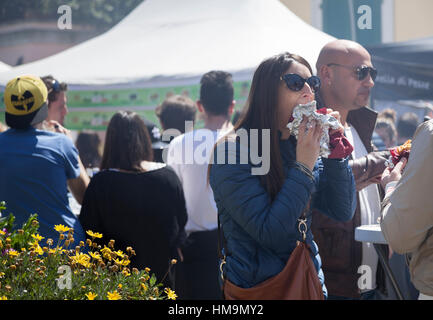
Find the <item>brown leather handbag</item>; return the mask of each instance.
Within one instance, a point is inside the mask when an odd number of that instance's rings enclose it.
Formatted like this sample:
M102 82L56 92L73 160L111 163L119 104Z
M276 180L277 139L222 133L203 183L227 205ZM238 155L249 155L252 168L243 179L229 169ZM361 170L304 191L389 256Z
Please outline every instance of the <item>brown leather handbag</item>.
M223 276L223 267L225 263L225 257L219 249L222 260L220 265L221 275L223 279L223 291L225 300L324 300L322 286L319 279L313 262L310 255L310 246L305 242L307 229L305 211L303 215L299 220L298 229L303 236L303 240L297 242L297 246L291 254L283 270L278 274L251 288L242 288L235 285ZM225 241L221 232L220 223L218 218L219 237ZM221 243L219 240L219 248L221 249Z

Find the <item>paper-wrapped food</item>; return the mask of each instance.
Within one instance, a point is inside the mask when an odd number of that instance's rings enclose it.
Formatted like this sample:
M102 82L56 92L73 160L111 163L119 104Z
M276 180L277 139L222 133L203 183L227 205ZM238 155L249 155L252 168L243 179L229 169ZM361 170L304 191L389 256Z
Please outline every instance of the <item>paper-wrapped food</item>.
M342 128L342 126L337 119L326 112L326 108L316 110L316 101L313 101L307 104L303 104L299 105L294 108L292 116L287 125L287 127L296 138L298 138L299 128L304 116L308 119L307 124L307 128L310 126L312 121L316 120L322 126L322 133L320 141L320 151L319 156L327 158L345 158L353 151L353 147L344 135L339 130L330 135L330 130L336 130Z
M404 144L394 148L390 149L390 154L391 154L389 158L385 163L386 166L392 169L404 156L407 160L409 157L411 149L411 140L407 140Z

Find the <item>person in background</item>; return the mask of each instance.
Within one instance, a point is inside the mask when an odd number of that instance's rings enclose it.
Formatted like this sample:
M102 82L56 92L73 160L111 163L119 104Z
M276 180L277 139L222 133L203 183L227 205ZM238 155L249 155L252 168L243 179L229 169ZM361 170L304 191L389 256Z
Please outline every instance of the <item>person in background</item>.
M299 241L303 239L298 228L298 220L306 210L307 222L306 242L311 248L311 258L322 286L323 296L327 295L318 247L314 241L311 229L311 210L316 207L322 212L339 221L349 221L353 216L356 204L355 183L347 159L337 159L319 158L321 127L314 121L307 126L306 118L301 122L297 139L292 135L287 125L295 107L300 104L305 104L314 101L314 93L320 88L320 80L312 74L312 70L308 62L300 56L286 52L262 61L254 73L245 113L232 131L217 143L214 152L213 161L209 166L209 182L213 192L226 245L224 247L226 258L225 264L221 266L224 277L236 286L243 288L252 288L281 272ZM259 146L243 141L237 134L241 129L250 137L256 136L260 142L269 133L268 138ZM255 152L263 157L262 168L258 168L250 159ZM330 111L332 116L339 117L338 113Z
M320 248L323 261L323 267L329 291L330 299L371 299L375 297L375 290L377 286L384 287L384 283L377 284L378 256L372 245L355 241L354 233L357 226L375 223L380 214L380 196L378 186L382 172L385 168L385 162L390 155L389 151L375 152L372 143L372 135L375 127L377 112L367 107L371 91L377 72L372 64L370 55L366 49L356 42L345 40L336 40L327 44L322 48L316 64L317 73L322 83L319 93L316 97L321 108L325 106L339 112L341 116L341 122L345 128L345 135L354 147L349 163L352 169L355 179L357 194L357 207L353 220L343 223L336 223L323 215L315 214L312 227L315 238ZM362 265L371 267L372 281L363 289L358 288L359 269Z
M84 166L87 170L89 176L93 176L93 169L99 169L101 158L101 151L100 153L101 145L101 140L99 136L96 132L86 131L81 131L78 135L75 144L79 152L79 154Z
M417 115L411 112L407 112L402 115L402 116L398 118L397 125L397 136L398 134L397 143L399 145L404 144L407 140L412 139L413 136L419 124L419 120Z
M377 120L375 128L375 132L382 140L384 144L385 148L383 149L379 148L379 146L375 145L377 146L379 150L383 150L391 148L395 146L396 146L397 138L397 131L395 127L394 122L388 118L384 117L379 116Z
M149 134L141 117L132 111L118 111L110 120L107 130L103 154L99 172L94 175L86 191L79 218L84 229L102 233L105 240L115 239L117 244L121 249L130 246L136 251L136 255L131 261L131 267L142 269L149 267L159 280L172 289L175 285L175 274L174 269L170 269L172 258L181 261L181 254L178 250L184 242L187 217L183 188L175 172L168 166L162 163L153 162L152 150Z
M73 144L69 131L56 121L50 121L46 124L51 126L50 131L42 130L42 124L48 113L48 107L47 103L48 91L43 81L39 77L31 76L19 76L9 81L5 88L4 97L6 122L10 129L0 134L0 196L7 204L6 214L11 213L16 217L16 225L20 227L32 213L37 213L40 226L39 233L47 239L51 238L56 242L59 236L53 226L61 224L74 229L75 244L86 240L84 232L78 220L73 214L69 205L67 187L69 187L78 203L82 202L89 179L81 162L77 150Z
M396 295L379 261L376 251L371 243L363 243L356 241L354 235L357 226L375 224L380 216L380 205L383 191L377 187L385 167L385 162L390 156L389 150L377 151L372 144L372 138L378 114L367 106L377 73L371 62L371 57L367 50L358 43L347 40L336 40L325 45L320 54L316 66L320 78L323 84L317 97L319 104L340 112L342 123L345 127L345 134L354 148L349 163L355 178L357 194L357 207L354 217L351 221L343 223L336 223L321 215L316 214L313 220L313 233L320 248L324 264L323 267L331 299L395 299ZM390 265L404 294L407 299L413 298L414 289L408 277L406 264L402 256L393 255ZM372 272L368 282L360 286L358 281L362 274L361 267L366 268Z
M195 122L197 109L195 104L193 100L188 97L180 95L174 95L167 98L156 108L155 112L158 117L163 131L162 135L164 135L164 131L173 129L178 130L177 136L186 132L186 121L190 121L192 126L191 125L191 130Z
M66 93L67 89L67 84L63 82L60 82L51 75L41 77L47 88L48 92L48 114L47 121L53 120L64 126L65 117L68 114L67 99Z
M392 250L400 254L412 254L410 261L410 273L412 281L419 293L418 300L433 300L433 198L431 194L431 183L433 179L433 171L431 167L431 163L433 156L433 119L421 124L415 132L409 159L403 158L392 170L386 169L382 175L381 184L386 189L386 194L382 204L381 216L382 216L380 225L385 238Z
M230 122L235 103L232 75L223 71L210 71L202 76L200 83L200 97L197 103L197 108L204 120L204 128L188 132L173 139L169 146L167 160L167 164L172 166L182 182L185 194L188 215L188 219L185 229L188 235L187 241L182 249L184 260L178 267L178 279L176 291L181 299L220 299L222 295L219 286L218 261L217 238L217 211L212 191L207 184L207 169L210 157L210 153L214 144L220 137L233 128ZM196 150L206 150L204 155ZM200 154L200 160L192 156ZM168 107L167 101L162 106ZM191 162L186 161L191 155Z
M195 122L196 108L194 102L188 97L181 95L173 95L168 97L154 110L159 120L162 130L162 134L159 133L159 141L153 144L155 161L162 162L164 163L163 155L168 149L169 144L173 138L185 132L186 130L186 121L191 121L190 130L192 130Z
M152 145L153 157L153 161L157 162L162 163L164 162L162 158L163 151L168 147L168 144L162 141L161 138L161 133L160 129L156 124L144 117L142 117L142 119L148 131Z
M395 110L390 108L387 108L378 113L378 118L384 118L388 119L393 122L394 126L395 126L397 119L397 114Z

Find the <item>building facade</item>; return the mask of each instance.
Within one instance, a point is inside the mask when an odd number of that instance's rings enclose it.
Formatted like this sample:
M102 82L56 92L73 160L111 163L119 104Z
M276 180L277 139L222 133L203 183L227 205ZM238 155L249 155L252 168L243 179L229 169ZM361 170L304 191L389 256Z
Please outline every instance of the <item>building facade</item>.
M433 1L429 0L414 0L410 1L404 0L306 0L302 1L294 0L279 0L285 5L294 13L306 22L321 30L338 38L344 38L354 40L364 45L370 45L380 43L397 42L433 36L433 22L431 18L431 12L433 12Z

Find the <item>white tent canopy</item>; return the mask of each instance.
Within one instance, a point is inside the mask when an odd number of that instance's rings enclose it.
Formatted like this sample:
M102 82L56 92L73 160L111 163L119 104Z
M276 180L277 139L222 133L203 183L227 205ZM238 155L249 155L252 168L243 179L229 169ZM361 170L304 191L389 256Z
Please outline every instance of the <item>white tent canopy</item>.
M0 72L4 72L10 70L11 68L12 67L6 64L1 61L0 62Z
M33 74L41 76L50 74L67 83L73 89L131 86L153 87L189 83L198 83L197 79L204 73L210 70L224 70L232 72L235 80L250 80L254 70L263 59L285 51L299 54L308 60L313 68L321 48L334 38L312 27L301 20L277 0L145 0L120 23L105 33L62 52L44 59L16 67L11 70L0 74L0 85L4 85L12 78L21 74Z

